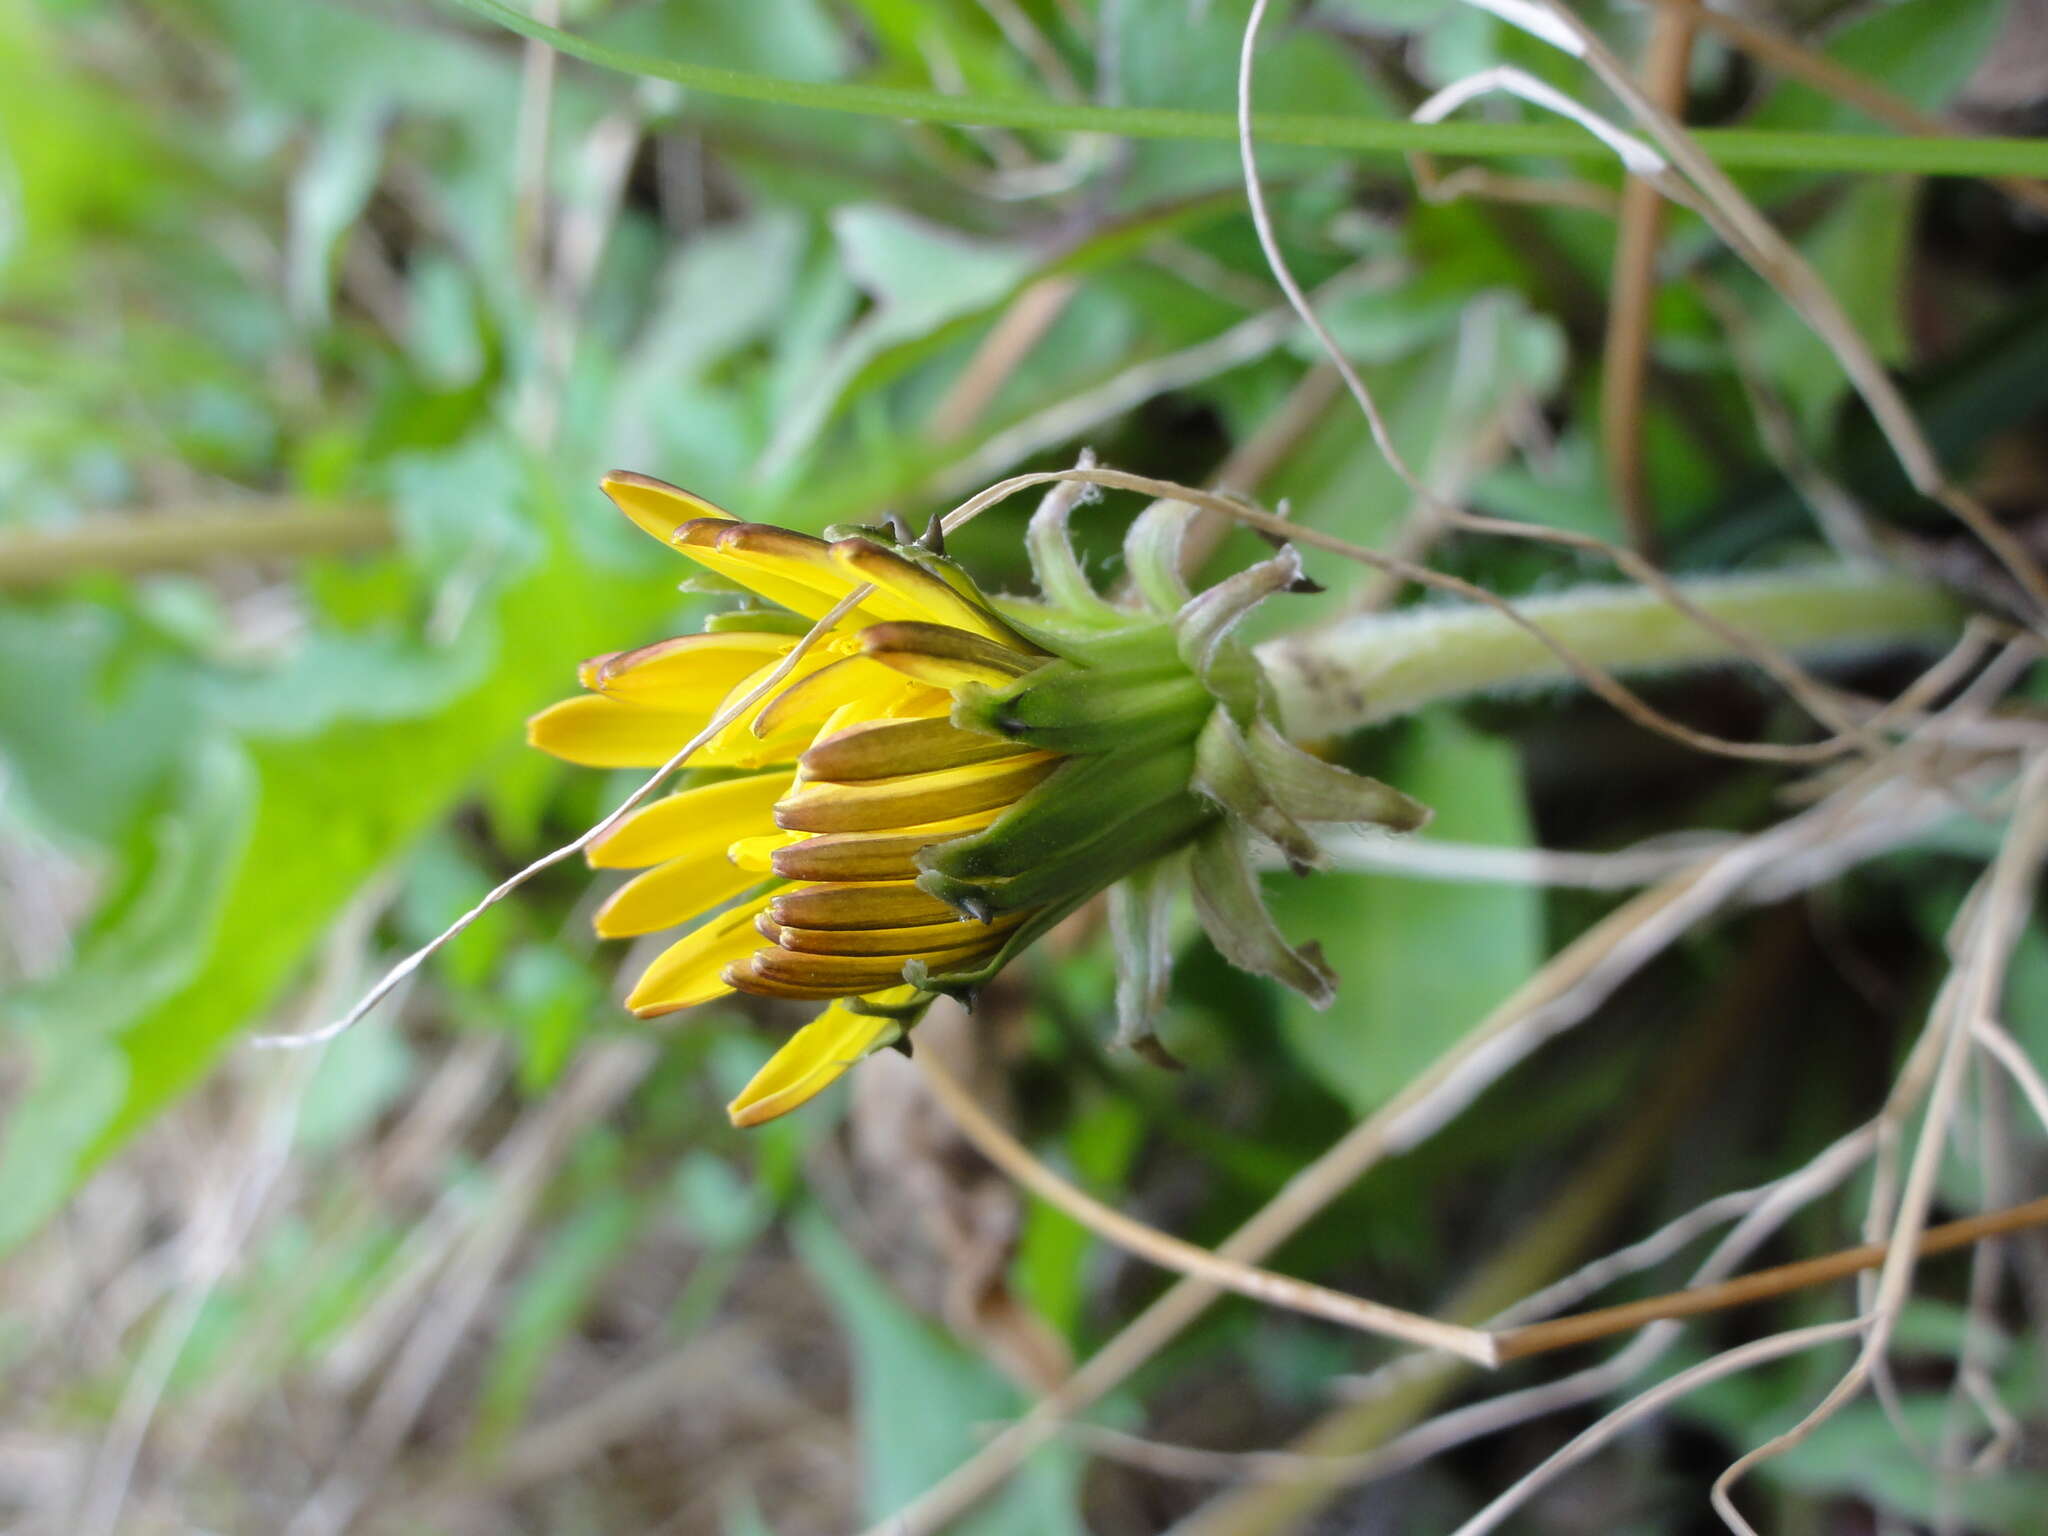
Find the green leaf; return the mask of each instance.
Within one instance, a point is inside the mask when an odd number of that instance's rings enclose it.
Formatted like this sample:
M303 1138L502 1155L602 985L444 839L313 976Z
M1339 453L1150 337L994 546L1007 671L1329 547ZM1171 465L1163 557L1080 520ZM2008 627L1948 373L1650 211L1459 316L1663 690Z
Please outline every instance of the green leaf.
M553 533L552 558L523 579L494 593L448 650L449 668L432 685L392 696L350 665L303 668L287 734L256 735L253 715L246 755L223 748L206 759L206 793L174 820L182 859L156 858L150 888L202 882L190 897L165 896L162 934L144 951L119 950L95 965L88 954L50 985L117 1008L98 1044L51 1057L16 1117L0 1167L0 1186L34 1185L54 1198L209 1068L227 1042L274 1001L345 903L474 788L493 761L524 755L520 724L535 708L573 691L577 658L649 638L675 601L667 583L603 577L574 559L556 505L541 486L532 493ZM66 1123L67 1147L55 1152L25 1128L44 1119L43 1097L92 1107ZM50 1207L25 1197L0 1217L0 1247L26 1234Z
M831 221L844 267L873 299L875 307L841 337L782 423L767 453L769 467L786 466L804 453L827 422L853 378L888 347L923 336L951 319L983 309L1013 290L1037 263L1036 253L1026 245L973 240L881 205L856 205L838 210Z
M303 323L318 329L328 324L334 265L342 243L360 217L381 174L386 114L377 103L361 98L334 115L315 140L312 153L291 187L287 287L293 310Z
M792 1231L796 1248L837 1315L853 1347L856 1402L853 1421L860 1426L865 1510L869 1519L883 1519L944 1477L979 1448L981 1426L1016 1419L1027 1400L985 1361L910 1313L823 1217L807 1212L796 1219ZM1042 1452L996 1501L951 1528L967 1536L1078 1536L1077 1457L1068 1451Z
M145 826L135 860L139 873L95 919L67 969L9 997L6 1021L29 1046L33 1075L10 1113L0 1152L0 1184L10 1196L0 1207L0 1253L19 1242L56 1209L94 1160L102 1131L136 1092L134 1068L121 1046L127 1032L203 973L229 897L231 874L247 843L253 775L247 758L235 745L216 737L206 741L182 767L171 792Z
M1267 902L1290 935L1319 942L1338 977L1336 1002L1320 1013L1290 995L1282 999L1282 1029L1305 1065L1360 1115L1378 1107L1526 978L1542 957L1543 928L1541 894L1531 887L1417 880L1378 874L1325 874L1268 878ZM1531 836L1515 749L1471 731L1446 712L1420 715L1385 767L1387 781L1436 809L1436 819L1423 837L1523 847Z
M1838 300L1859 335L1884 365L1902 365L1908 357L1904 310L1912 216L1918 190L1908 181L1896 178L1856 183L1803 242L1804 252ZM1762 370L1804 428L1810 442L1821 440L1830 424L1833 409L1849 392L1849 381L1829 347L1799 317L1774 302L1760 311L1765 317L1757 329L1756 346Z
M402 1036L379 1021L349 1032L325 1047L317 1070L306 1090L294 1136L303 1149L332 1152L366 1130L412 1086L416 1061Z
M497 0L452 0L464 8L522 35L548 42L566 54L621 72L667 80L713 95L914 121L1117 134L1133 138L1234 141L1237 129L1232 113L1159 107L1125 108L1072 104L1031 97L976 97L857 84L813 83L612 48L540 22ZM2030 140L1960 137L1909 139L1877 134L1798 134L1698 129L1694 138L1723 165L1964 175L2048 175L2048 147ZM1577 128L1547 124L1464 122L1417 124L1398 117L1261 112L1255 125L1262 142L1389 155L1418 151L1455 155L1557 155L1609 163L1612 151Z
M69 840L105 843L118 839L189 741L195 691L190 672L117 612L80 603L45 612L0 610L0 762L43 824Z
M1993 42L2003 24L2008 0L1902 0L1866 8L1856 19L1829 37L1823 50L1828 57L1932 113L1952 100ZM1776 129L1858 128L1870 120L1854 107L1797 82L1785 81L1752 119L1755 126Z

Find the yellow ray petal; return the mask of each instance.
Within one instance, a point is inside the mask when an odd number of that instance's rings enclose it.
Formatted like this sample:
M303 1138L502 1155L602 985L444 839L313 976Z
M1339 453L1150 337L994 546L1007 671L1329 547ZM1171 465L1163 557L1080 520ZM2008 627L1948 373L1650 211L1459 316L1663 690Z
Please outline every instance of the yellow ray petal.
M558 702L528 719L527 738L529 744L569 762L592 767L655 767L661 765L705 726L709 714L664 711L626 705L598 695L585 695Z
M775 824L783 829L822 833L894 830L966 815L1014 802L1057 767L1061 757L1051 752L1033 752L960 767L846 783L808 779L775 806Z
M905 694L900 702L890 707L885 713L889 718L898 719L941 717L949 715L953 702L952 693L947 689L920 683Z
M801 834L777 832L773 834L744 837L731 842L726 852L727 859L738 868L751 871L764 877L774 873L773 860L776 853L801 838Z
M886 618L927 621L958 628L1006 646L1029 650L1029 646L988 609L970 600L946 581L907 558L865 538L854 537L841 540L829 546L831 558L849 576L872 584L894 602L887 605ZM870 599L863 605L877 612L885 611L885 603Z
M782 695L812 676L835 666L834 653L817 646L796 659L773 687L753 704L744 706L716 740L719 744L744 753L740 739L759 744L767 753L765 761L787 761L797 756L814 740L821 720L800 714L795 718L762 724ZM736 706L762 686L786 662L780 661L766 665L734 685L716 709L721 714Z
M834 713L848 705L858 706L862 714L873 716L900 702L919 686L887 667L879 666L864 655L853 655L827 664L780 691L759 714L753 729L764 735L802 725L815 728L829 721Z
M693 493L654 478L631 471L611 471L600 480L600 488L628 518L652 536L667 545L678 525L685 521L706 518L734 521L731 514Z
M600 938L629 938L677 926L763 882L762 873L735 867L721 847L662 862L629 880L608 898L593 917L593 928Z
M899 1019L855 1012L844 1003L835 1003L789 1039L729 1105L731 1123L741 1128L759 1125L799 1107L839 1078L855 1062L901 1037L903 1026ZM916 995L913 988L897 987L875 996L896 1007L908 1004Z
M561 759L584 766L653 768L665 763L709 723L705 715L650 709L597 695L587 695L560 702L529 718L527 733L529 743ZM757 768L776 763L793 763L806 743L801 732L764 742L753 737L742 720L698 748L687 761L687 766L703 768Z
M613 698L657 708L710 714L737 684L786 655L796 645L796 636L760 632L732 631L676 637L634 650L610 654L587 665L584 686Z
M588 862L597 868L638 868L672 859L723 850L740 836L771 831L773 802L788 790L793 776L785 770L726 780L681 791L644 804L586 851Z
M686 1008L728 994L733 989L722 977L725 966L743 958L763 942L753 926L755 916L766 909L771 898L764 896L711 918L665 950L644 972L626 999L626 1005L637 1017L648 1018Z

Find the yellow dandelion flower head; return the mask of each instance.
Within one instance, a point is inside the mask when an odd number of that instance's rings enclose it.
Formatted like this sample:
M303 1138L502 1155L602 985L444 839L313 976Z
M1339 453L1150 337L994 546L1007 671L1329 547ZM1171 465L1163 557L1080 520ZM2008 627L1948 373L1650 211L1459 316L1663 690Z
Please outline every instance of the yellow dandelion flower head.
M570 763L607 768L658 767L782 666L780 685L740 712L690 756L689 768L722 770L724 775L643 804L587 850L593 867L639 871L609 896L594 918L601 937L632 937L702 920L655 958L631 989L626 1006L646 1019L736 993L835 1004L782 1051L733 1107L735 1121L750 1125L800 1104L862 1055L893 1040L929 991L904 977L970 970L994 958L1031 910L969 915L919 887L918 855L931 846L984 829L1053 771L1063 754L956 727L949 718L957 688L1006 684L1050 659L1008 625L964 581L867 538L823 539L738 519L693 495L645 476L616 472L602 486L628 518L712 573L777 606L719 616L708 631L590 660L579 673L586 692L546 709L529 721L529 742ZM810 627L862 587L865 595L789 665Z
M1119 987L1120 1035L1141 1045L1162 996L1170 922L1127 919L1134 891L1158 910L1182 882L1144 874L1179 867L1203 924L1227 958L1328 1002L1333 978L1312 951L1287 946L1264 913L1251 867L1255 845L1276 845L1298 870L1320 859L1305 820L1415 826L1425 813L1402 795L1302 753L1266 719L1261 674L1232 629L1255 604L1302 581L1291 549L1193 595L1179 577L1187 508L1163 502L1136 521L1124 546L1135 596L1114 602L1093 591L1065 535L1066 502L1048 498L1028 542L1045 601L996 606L930 545L878 534L825 539L738 519L692 494L640 474L612 473L602 487L626 516L753 604L712 618L704 631L585 662L582 693L531 719L530 743L571 763L604 768L661 768L688 746L693 784L633 809L586 848L593 866L636 871L595 914L601 937L632 937L694 924L647 965L625 1001L639 1017L661 1016L736 992L829 1005L776 1054L730 1107L735 1123L753 1125L804 1103L865 1055L898 1040L938 993L969 996L1020 948L1093 895L1117 886L1121 961L1136 984Z

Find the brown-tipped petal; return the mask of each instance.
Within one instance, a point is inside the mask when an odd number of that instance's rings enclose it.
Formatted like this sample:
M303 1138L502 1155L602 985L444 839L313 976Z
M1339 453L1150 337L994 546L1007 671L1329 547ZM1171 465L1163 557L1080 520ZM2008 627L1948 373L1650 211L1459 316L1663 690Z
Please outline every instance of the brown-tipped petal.
M887 617L938 623L974 633L1006 647L1026 648L1026 644L987 607L974 601L940 577L903 556L863 537L846 538L829 546L831 559L851 576L876 586L878 593L894 599L903 611L887 613ZM883 604L870 602L868 606L882 612Z
M597 691L599 678L604 665L617 657L626 653L614 651L600 654L587 660L580 664L577 675L579 685L590 691Z
M794 880L852 882L914 880L918 871L913 861L916 854L936 840L923 832L906 834L826 834L783 846L770 857L773 873Z
M784 830L822 833L897 830L1010 805L1059 766L1059 754L1036 752L962 767L848 783L807 780L776 805L775 821Z
M757 922L757 929L765 933L773 926L772 936L782 948L813 954L914 956L940 949L973 947L978 941L1005 933L1030 917L1029 911L1006 914L987 924L971 919L909 927L878 929L824 929L791 927Z
M819 737L802 756L802 767L809 778L839 781L860 781L961 766L1017 755L1026 749L1003 739L957 728L944 718L868 720Z
M861 654L833 662L787 686L766 703L751 727L760 737L807 724L814 728L826 722L835 711L849 704L863 705L863 713L878 714L905 700L919 685Z
M733 516L700 496L647 475L629 471L611 471L600 479L600 488L627 517L653 537L668 544L677 526L687 520L709 518L731 521Z
M708 569L742 585L761 596L808 619L819 620L854 588L836 569L776 560L723 549L719 536L728 529L749 526L729 520L703 518L678 524L670 540L675 548ZM849 630L875 617L857 608L840 622Z
M716 739L720 745L742 755L751 749L762 762L793 761L814 740L821 722L799 720L771 732L757 729L762 717L784 690L833 665L831 653L820 646L793 659L785 657L768 663L736 684L712 711L717 718L732 712L730 722Z
M998 688L1041 665L1045 658L1000 644L968 631L940 624L907 621L870 624L860 632L864 651L876 660L922 683L951 689L971 682Z
M725 965L722 980L726 987L755 996L800 1001L828 1001L850 995L849 989L803 985L774 980L761 975L755 963L757 954Z
M908 882L856 884L824 884L779 893L769 902L769 914L778 925L816 929L879 929L958 921L960 912Z
M907 957L825 955L774 949L757 952L750 960L750 974L766 982L805 987L832 988L843 994L864 992L903 983L902 968ZM923 957L935 970L953 967L991 952L998 945L985 941L977 945L926 953Z
M761 632L731 631L677 637L599 659L583 680L586 687L613 698L659 708L710 713L736 684L787 654L796 642L793 636Z

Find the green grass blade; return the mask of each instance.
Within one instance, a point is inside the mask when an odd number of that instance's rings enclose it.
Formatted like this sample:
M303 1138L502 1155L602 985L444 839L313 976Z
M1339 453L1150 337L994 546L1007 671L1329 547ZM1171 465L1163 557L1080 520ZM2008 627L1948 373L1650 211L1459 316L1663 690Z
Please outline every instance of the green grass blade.
M586 62L622 73L665 80L705 94L805 108L962 126L990 126L1054 132L1096 132L1143 139L1231 140L1236 134L1234 117L1224 112L1070 104L1025 97L971 97L846 83L798 81L612 48L532 19L496 0L453 0L473 13ZM2048 141L1986 137L1906 138L1892 135L1699 129L1693 135L1719 165L1729 169L1798 168L1817 171L1909 173L1931 175L2048 177ZM1262 143L1385 155L1415 152L1481 157L1540 155L1602 160L1613 154L1589 135L1568 125L1465 122L1422 124L1401 120L1260 112L1254 122Z

